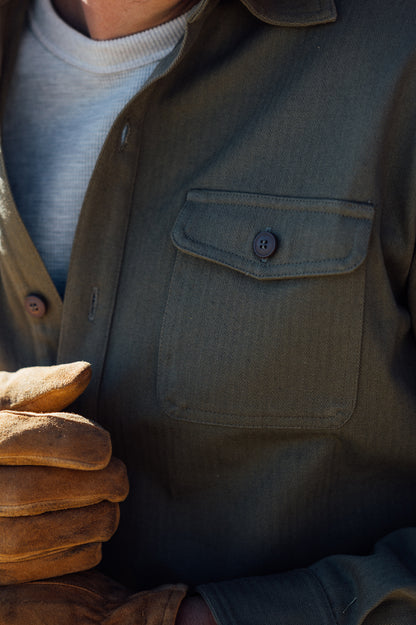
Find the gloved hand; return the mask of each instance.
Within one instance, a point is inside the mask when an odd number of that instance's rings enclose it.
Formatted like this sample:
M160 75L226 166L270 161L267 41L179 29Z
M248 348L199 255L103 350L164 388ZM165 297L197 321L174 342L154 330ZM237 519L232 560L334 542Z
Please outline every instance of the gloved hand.
M79 625L174 625L180 604L186 593L186 586L182 585L163 586L150 591L145 591L131 595L124 587L95 571L89 571L85 573L74 574L56 578L2 587L0 589L0 625Z
M66 365L27 368L14 373L0 373L0 406L10 408L0 412L0 585L46 578L89 569L101 560L101 543L111 537L117 527L119 519L119 503L128 495L128 482L124 464L111 456L111 441L108 433L97 424L77 415L50 411L60 410L73 401L85 388L90 378L90 366L86 363L73 363ZM26 410L49 411L37 413Z

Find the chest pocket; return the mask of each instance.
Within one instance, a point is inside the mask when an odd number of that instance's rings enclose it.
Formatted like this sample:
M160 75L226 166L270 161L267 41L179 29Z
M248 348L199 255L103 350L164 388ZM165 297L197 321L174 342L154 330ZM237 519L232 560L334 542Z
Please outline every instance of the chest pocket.
M339 427L352 415L356 400L364 301L365 263L374 210L371 205L344 201L277 197L252 194L195 190L190 192L172 232L172 241L177 250L160 342L158 380L159 397L165 412L173 418L201 423L242 427L320 428Z

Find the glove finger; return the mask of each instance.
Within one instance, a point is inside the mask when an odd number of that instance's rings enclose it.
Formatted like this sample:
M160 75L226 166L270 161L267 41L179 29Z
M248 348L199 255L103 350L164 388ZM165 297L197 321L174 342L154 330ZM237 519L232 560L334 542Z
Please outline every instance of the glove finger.
M16 562L46 555L47 553L70 548L84 544L108 541L116 530L119 522L119 504L104 501L98 504L81 508L52 512L34 516L16 517L0 517L0 563Z
M119 605L128 598L128 592L124 587L94 570L57 577L49 579L0 587L0 625L65 625L101 625L107 613Z
M104 468L109 462L111 455L111 441L109 433L99 425L81 416L68 413L55 413L41 414L22 412L0 411L0 465L38 465L87 470Z
M0 372L0 410L8 409L23 410L37 412L57 412L67 407L85 390L91 378L91 367L89 363L80 361L66 364L52 366L23 368L15 372Z
M81 507L98 503L105 500L116 502L124 500L127 496L129 487L126 468L123 462L113 457L106 468L96 471L84 471L38 466L0 466L0 516L15 517L41 514L45 512Z
M101 543L90 543L90 544L74 547L66 550L49 553L42 557L38 557L24 561L14 562L0 563L0 585L14 584L53 577L86 570L96 566L100 561L102 556ZM32 623L30 619L25 623ZM59 619L55 622L60 622Z

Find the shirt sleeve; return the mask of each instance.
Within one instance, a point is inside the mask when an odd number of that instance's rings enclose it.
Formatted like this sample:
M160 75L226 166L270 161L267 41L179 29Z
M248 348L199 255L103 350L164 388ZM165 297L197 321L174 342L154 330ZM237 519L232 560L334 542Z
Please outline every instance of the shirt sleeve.
M407 528L393 532L377 543L373 553L364 556L344 555L334 555L323 559L307 568L299 569L276 575L227 581L199 586L198 590L210 607L219 625L413 625L416 621L416 528Z

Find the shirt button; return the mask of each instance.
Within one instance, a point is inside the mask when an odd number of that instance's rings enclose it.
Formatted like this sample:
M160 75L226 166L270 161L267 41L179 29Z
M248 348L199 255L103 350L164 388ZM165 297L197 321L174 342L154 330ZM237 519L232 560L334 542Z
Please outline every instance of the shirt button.
M262 259L268 258L272 256L275 252L277 248L277 241L276 236L272 233L268 231L261 231L255 236L253 243L253 249L256 256Z
M28 313L32 316L38 318L42 318L46 313L46 302L40 295L29 294L25 299L25 308Z

